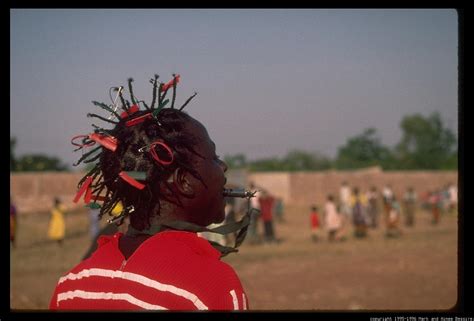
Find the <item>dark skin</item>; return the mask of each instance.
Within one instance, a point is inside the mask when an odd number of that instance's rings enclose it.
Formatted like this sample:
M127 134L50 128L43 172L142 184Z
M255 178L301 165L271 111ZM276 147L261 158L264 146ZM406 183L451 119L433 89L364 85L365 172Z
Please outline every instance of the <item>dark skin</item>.
M161 199L160 204L161 208L159 216L156 215L151 218L151 226L158 226L165 222L176 220L190 222L201 226L205 226L215 223L219 223L223 221L225 216L225 201L222 193L226 182L224 174L227 170L227 166L216 154L215 144L210 138L205 127L198 120L192 119L187 124L185 128L186 133L197 138L198 143L194 146L194 150L204 158L195 156L193 166L203 179L205 185L184 169L178 167L170 176L167 181L172 184L173 193L170 195L170 191L165 188L163 182L159 182L162 193L181 200L182 206L179 206L171 202ZM119 248L127 260L139 246L152 235L140 234L135 236L125 235L120 238Z

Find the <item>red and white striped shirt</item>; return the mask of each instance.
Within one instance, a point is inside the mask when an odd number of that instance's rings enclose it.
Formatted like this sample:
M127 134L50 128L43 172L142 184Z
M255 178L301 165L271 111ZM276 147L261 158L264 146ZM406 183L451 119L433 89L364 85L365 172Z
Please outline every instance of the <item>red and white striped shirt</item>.
M239 279L232 267L220 260L220 253L211 246L206 240L191 232L173 231L164 231L146 239L126 261L119 248L119 240L123 233L117 233L112 236L103 236L98 240L99 247L90 257L79 264L59 280L50 303L50 309L55 310L207 310L248 310L248 301Z

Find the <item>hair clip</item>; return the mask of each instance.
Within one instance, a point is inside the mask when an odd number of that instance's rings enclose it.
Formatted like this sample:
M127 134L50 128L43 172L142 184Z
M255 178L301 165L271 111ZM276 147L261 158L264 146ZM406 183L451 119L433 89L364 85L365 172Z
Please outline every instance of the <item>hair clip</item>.
M129 127L133 126L137 124L141 123L147 119L152 117L152 113L151 112L143 115L130 120L126 122L126 126Z
M126 111L122 112L120 116L122 120L130 116L140 110L138 104L133 104L128 111Z
M127 172L123 171L122 170L119 174L119 177L123 179L126 182L136 188L140 190L144 189L145 185L139 182L127 174Z
M134 207L135 206L131 205L123 209L121 213L115 217L106 221L110 224L111 224L117 221L120 221L120 225L125 217L126 216L135 211Z
M111 87L109 90L109 95L112 101L113 112L111 114L108 118L108 119L112 119L114 117L114 113L116 113L118 108L117 101L120 95L124 88L123 86L119 86L118 89L117 87ZM116 90L117 90L117 94L115 98L115 100L112 100L112 96L110 94L110 89L111 89L113 88Z
M115 151L117 147L117 139L114 137L108 134L92 133L93 134L85 135L80 135L74 136L71 140L71 144L79 147L92 146L96 143L98 143L104 147L112 151ZM76 143L75 140L81 138L82 138L82 144ZM89 139L89 141L85 140Z
M93 133L89 135L90 139L98 143L104 147L114 152L116 150L117 146L117 139L114 137L110 135L106 134Z
M176 79L176 84L179 83L180 79L180 75L176 75L174 78L167 83L163 85L162 90L163 91L165 91L169 89L169 87L173 86L173 85Z
M93 180L93 177L89 175L82 185L78 192L77 192L75 197L73 201L75 203L77 203L82 195L89 187Z
M139 148L138 151L142 153L146 151L150 152L154 160L161 164L166 166L174 162L174 155L172 150L171 149L167 144L162 141L155 141L149 145ZM155 148L156 146L160 146L164 148L168 154L170 158L170 160L164 160L159 157L157 153Z

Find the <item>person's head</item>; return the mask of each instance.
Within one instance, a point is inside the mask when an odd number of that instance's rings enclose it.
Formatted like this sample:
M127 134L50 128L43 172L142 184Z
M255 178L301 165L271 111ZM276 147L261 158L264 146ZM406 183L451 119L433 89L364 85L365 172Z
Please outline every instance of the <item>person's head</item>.
M227 169L227 165L216 156L215 145L204 126L197 120L180 110L172 108L153 109L153 102L151 108L145 105L146 110L140 110L120 118L112 130L102 130L107 136L116 138L116 150L106 148L102 149L95 173L102 173L102 180L95 185L95 190L106 189L106 199L101 209L100 216L110 212L117 203L121 201L125 210L134 207L130 214L130 223L136 230L142 230L160 222L179 220L203 226L223 221L225 204L223 190L226 180L224 173ZM161 84L157 100L163 104L166 91L161 92ZM121 97L123 107L130 104ZM131 97L133 104L137 104L132 93ZM156 86L154 86L153 100L155 100ZM129 79L130 93L132 91ZM138 119L145 119L139 123Z
M359 193L359 188L358 187L354 187L353 189L353 193L354 195L358 195Z
M317 212L318 210L318 206L316 205L312 205L311 208L312 213L313 212Z
M61 201L59 197L55 197L54 200L54 206L59 206L61 203Z
M334 200L334 196L332 194L328 194L327 196L327 200L330 202L333 202Z
M371 189L372 192L376 192L377 190L376 186L372 186Z

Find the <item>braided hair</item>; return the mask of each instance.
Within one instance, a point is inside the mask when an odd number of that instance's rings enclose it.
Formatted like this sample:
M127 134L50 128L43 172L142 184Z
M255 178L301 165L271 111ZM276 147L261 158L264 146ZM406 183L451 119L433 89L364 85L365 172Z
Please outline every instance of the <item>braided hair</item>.
M100 219L106 214L112 215L111 211L121 201L125 210L120 217L130 214L130 223L136 230L144 230L151 226L151 216L160 215L160 199L164 199L179 206L181 202L179 196L162 192L161 185L172 192L171 186L166 179L179 167L183 168L204 184L204 182L192 165L196 157L202 157L193 148L197 139L185 131L185 125L193 119L182 110L196 94L192 95L179 109L175 109L176 85L180 77L174 75L173 80L166 84L158 83L158 76L151 80L153 87L153 97L150 107L143 101L139 101L133 94L132 79L127 80L132 106L122 93L123 87L116 88L124 112L120 116L112 106L93 101L94 104L111 113L110 117L106 118L96 114L88 114L89 117L94 117L114 125L113 129L105 129L94 125L94 134L82 135L83 139L77 150L93 145L96 141L101 145L84 154L75 165L97 161L95 165L80 181L78 185L79 191L75 201L85 192L85 200L89 207L100 208ZM172 108L163 108L169 102L165 97L169 88L173 88ZM140 102L144 105L145 110L139 110ZM116 224L122 224L122 219ZM102 206L97 202L103 201ZM112 120L114 116L118 121Z

